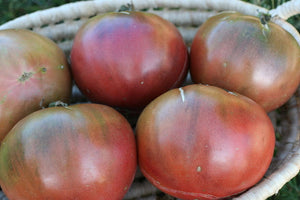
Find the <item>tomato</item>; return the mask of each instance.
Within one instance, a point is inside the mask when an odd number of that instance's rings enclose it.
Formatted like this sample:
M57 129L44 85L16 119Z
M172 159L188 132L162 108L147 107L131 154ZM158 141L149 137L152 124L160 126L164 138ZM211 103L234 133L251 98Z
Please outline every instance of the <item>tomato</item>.
M130 109L141 109L153 99L171 88L179 86L183 81L187 72L188 55L186 47L182 37L174 25L158 16L150 13L138 12L133 11L129 12L121 12L109 13L102 15L96 16L83 25L77 33L74 39L74 43L71 52L71 63L74 79L79 88L85 96L93 102L106 104L115 107Z
M136 144L132 128L127 121L121 114L110 107L98 104L76 104L68 107L52 107L37 111L29 115L18 122L5 138L0 148L0 184L4 192L10 200L44 200L48 199L57 200L114 200L121 199L128 190L133 180L137 164L136 157Z
M54 42L49 39L28 30L15 30L1 30L0 33L0 116L0 142L13 126L21 119L30 113L48 105L51 102L60 100L66 102L69 100L71 93L71 75L65 54Z
M138 120L136 129L139 165L143 174L151 183L164 192L176 197L189 200L200 199L220 199L237 194L251 187L261 179L269 167L273 154L275 142L274 130L270 119L262 107L247 97L212 86L198 85L194 84L171 90L160 96L150 103L144 110Z
M234 12L226 12L210 18L201 26L196 34L191 47L191 75L194 82L199 83L208 84L224 88L231 91L234 91L249 97L264 107L267 112L274 110L282 105L293 95L300 83L300 49L298 44L293 36L279 26L272 22L268 22L262 23L259 18L245 15Z

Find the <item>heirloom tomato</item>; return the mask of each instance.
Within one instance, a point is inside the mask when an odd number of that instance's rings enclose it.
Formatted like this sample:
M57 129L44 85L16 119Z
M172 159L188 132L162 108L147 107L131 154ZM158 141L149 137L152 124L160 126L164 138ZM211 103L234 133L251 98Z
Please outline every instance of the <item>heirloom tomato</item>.
M275 142L275 136L273 126L268 116L262 107L249 98L213 86L195 85L189 85L181 88L170 90L157 98L146 107L138 120L136 129L139 165L142 172L151 183L164 192L176 197L189 200L199 199L222 199L242 192L254 185L261 179L269 167L273 154Z
M20 120L8 134L5 138L0 148L0 184L4 192L10 200L121 200L129 188L133 180L137 164L136 157L136 144L132 128L124 117L119 113L110 107L98 104L76 104L68 107L52 107L37 111Z
M213 85L242 94L252 99L261 105L268 112L273 110L284 104L293 94L299 86L300 78L300 49L299 45L294 37L280 26L270 21L261 20L257 17L249 16L234 12L225 12L210 18L201 26L196 34L191 47L191 75L194 82Z
M171 88L179 86L184 80L187 73L188 53L182 36L173 24L154 14L142 12L131 11L109 13L95 16L80 28L75 37L73 46L71 52L71 63L74 79L82 93L86 96L93 102L101 103L116 107L132 109L141 109L153 99Z
M49 39L31 31L27 30L8 29L0 31L0 118L0 140L2 140L12 127L21 119L30 113L47 106L51 102L60 100L66 102L69 100L71 93L71 75L65 54L54 42Z

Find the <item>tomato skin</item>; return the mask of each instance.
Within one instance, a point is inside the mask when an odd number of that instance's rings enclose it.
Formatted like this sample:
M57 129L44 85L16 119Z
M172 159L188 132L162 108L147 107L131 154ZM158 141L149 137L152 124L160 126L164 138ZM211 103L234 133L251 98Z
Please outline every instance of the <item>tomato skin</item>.
M120 114L108 106L93 104L77 104L67 108L61 107L53 107L38 111L28 116L19 122L8 134L0 148L0 183L4 192L10 200L42 200L46 199L65 200L77 199L80 200L112 200L121 199L128 190L133 180L137 164L136 157L136 146L133 131L126 119Z
M231 94L217 87L200 85L190 85L178 89L174 89L158 97L145 108L138 121L136 130L137 138L139 167L147 179L162 191L181 199L221 199L242 192L255 184L262 178L269 166L273 155L275 141L274 130L270 120L261 106L248 98L237 94Z
M234 12L229 13L225 12L209 19L201 26L196 34L191 47L191 75L194 82L213 85L245 95L262 105L267 112L274 110L282 105L291 97L298 87L300 82L300 47L292 35L279 26L272 22L267 23L267 28L262 24L258 18Z
M170 89L179 86L183 81L187 73L188 55L186 47L182 37L174 25L158 16L149 13L137 12L123 12L119 13L110 13L94 17L84 25L76 34L71 52L71 61L72 69L75 81L82 93L86 96L93 102L101 103L116 107L135 109L141 109L157 96Z
M1 30L0 33L0 116L0 142L13 126L21 119L27 115L37 110L47 106L50 102L59 101L68 102L71 95L71 75L65 54L54 42L42 36L27 30Z

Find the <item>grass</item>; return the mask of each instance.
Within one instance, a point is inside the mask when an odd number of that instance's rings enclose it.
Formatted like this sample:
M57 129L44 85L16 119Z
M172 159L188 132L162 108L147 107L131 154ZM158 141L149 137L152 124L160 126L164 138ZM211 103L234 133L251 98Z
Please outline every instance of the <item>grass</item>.
M0 14L1 18L0 19L0 25L10 20L20 16L26 14L30 13L34 11L48 8L61 5L62 4L78 1L79 0L0 0L0 9L1 7ZM289 182L280 190L278 194L271 197L267 200L300 200L300 175L298 175ZM243 0L258 5L259 5L268 9L271 9L285 2L287 0ZM300 28L300 15L291 18L291 19L287 20L296 27L299 32Z
M298 175L289 182L280 190L278 194L273 196L267 199L270 200L299 200L300 198L300 175Z
M79 0L0 0L0 9L1 7L0 14L1 18L0 19L0 24L6 23L5 22L20 16L26 14L39 10L48 8L58 6L62 4L78 1Z

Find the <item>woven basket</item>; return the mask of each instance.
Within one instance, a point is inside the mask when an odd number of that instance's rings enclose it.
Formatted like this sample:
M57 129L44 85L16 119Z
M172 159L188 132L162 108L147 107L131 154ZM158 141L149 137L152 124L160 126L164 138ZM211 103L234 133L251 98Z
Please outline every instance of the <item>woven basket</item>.
M221 11L228 10L234 10L245 14L257 16L259 12L270 13L273 21L281 26L293 35L300 45L300 36L296 29L285 21L290 17L300 13L300 0L292 0L272 10L268 10L264 8L251 4L236 0L224 1L226 0L100 0L98 1L86 1L71 3L58 7L40 11L17 18L2 25L0 29L17 28L29 29L48 37L54 41L69 55L72 44L73 37L81 25L89 18L99 14L117 10L123 5L130 3L134 4L136 10L141 10L159 15L175 24L183 36L187 45L190 45L198 28L208 17L212 16ZM299 87L297 93L283 106L276 111L269 113L274 125L276 133L281 140L277 140L276 147L277 150L270 167L262 180L247 191L235 197L234 199L251 199L256 200L265 199L275 194L291 179L299 173L300 165L300 90ZM129 191L124 198L126 200L175 199L161 192L147 181L138 170L135 179ZM73 93L76 101L86 101L78 93L75 86ZM7 199L2 193L1 199Z

